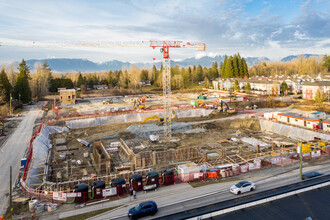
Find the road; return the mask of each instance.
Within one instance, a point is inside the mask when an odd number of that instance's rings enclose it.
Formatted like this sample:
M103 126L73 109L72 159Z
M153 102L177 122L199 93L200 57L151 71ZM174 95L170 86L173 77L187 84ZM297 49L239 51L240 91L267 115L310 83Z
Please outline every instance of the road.
M0 148L0 169L1 167L0 177L1 181L0 182L0 216L4 215L8 206L9 202L9 198L10 182L9 178L10 174L10 166L12 166L12 180L14 184L19 174L20 161L24 156L25 151L29 145L29 142L31 138L35 121L41 108L34 105L32 106L26 106L27 110L22 113L22 120L14 132L9 136L7 140Z
M151 196L144 196L137 202L133 203L94 217L92 219L102 220L105 219L127 219L128 209L140 202L148 200L153 200L158 204L159 210L155 217L146 217L141 219L156 219L159 217L185 210L194 208L205 205L246 195L247 194L239 195L233 195L228 191L233 182L223 182L225 183L214 184L197 188L185 189L181 191L164 195L160 196ZM278 175L272 173L253 176L249 174L245 174L244 177L248 180L255 182L257 187L256 191L261 191L292 183L299 181L299 169L295 169ZM330 174L330 167L327 162L326 164L303 168L305 172L318 171L325 174Z

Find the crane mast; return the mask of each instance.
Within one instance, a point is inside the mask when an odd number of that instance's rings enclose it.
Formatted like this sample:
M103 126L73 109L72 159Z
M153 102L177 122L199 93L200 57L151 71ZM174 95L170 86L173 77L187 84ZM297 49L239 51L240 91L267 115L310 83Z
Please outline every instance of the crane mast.
M19 47L150 47L154 49L157 47L161 47L161 53L163 54L163 58L162 62L163 66L163 71L162 75L163 83L163 93L164 121L164 139L168 140L172 137L171 120L172 116L171 105L171 82L170 63L169 48L194 48L201 51L205 51L206 47L206 43L200 43L192 44L189 42L184 43L181 41L158 41L154 40L144 41L102 41L94 40L96 41L86 40L77 40L75 41L32 41L0 41L0 46Z

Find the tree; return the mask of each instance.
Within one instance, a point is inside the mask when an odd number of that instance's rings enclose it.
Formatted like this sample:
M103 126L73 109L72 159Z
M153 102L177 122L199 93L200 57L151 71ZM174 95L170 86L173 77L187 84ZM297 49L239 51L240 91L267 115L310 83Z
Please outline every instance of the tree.
M198 65L198 67L196 68L194 80L195 82L199 82L203 81L203 70L201 66L202 65Z
M2 69L0 75L0 96L3 96L1 97L5 102L9 102L10 98L11 90L12 92L12 87L10 83L6 73L4 69Z
M49 90L50 84L52 77L51 69L49 68L47 60L45 60L43 64L39 63L40 62L35 63L35 70L33 74L31 74L30 86L32 94L32 97L36 97L37 98L47 95Z
M235 80L234 83L233 90L237 92L239 91L239 84L237 80Z
M285 95L287 90L288 90L288 86L286 82L284 81L283 81L280 88L281 90L280 89L281 94Z
M317 102L321 103L327 100L327 96L322 90L320 93L320 90L317 90L316 94L315 92L315 98L313 99Z
M251 91L251 86L249 82L248 81L245 87L245 91L246 93L250 93Z
M154 85L157 80L158 74L158 72L155 65L153 65L151 76L151 84Z
M232 61L233 63L233 76L230 78L235 77L239 77L239 71L238 67L239 69L238 64L238 58L236 54L235 54L232 60L234 61Z
M223 78L233 78L234 76L233 61L232 57L231 57L226 61L225 68L225 72Z
M249 78L248 67L246 62L244 58L242 58L243 73L244 74L243 77L245 78Z
M213 66L208 70L208 75L211 80L213 80L217 78L218 77L219 77L218 67L217 62L215 62L211 65Z
M20 100L24 103L27 103L32 100L31 99L32 94L29 85L29 80L30 78L29 73L29 69L26 64L25 60L23 59L21 63L19 65L19 73L17 77L16 82L14 89L15 93L14 92L15 98Z
M81 88L82 85L85 85L85 83L81 73L79 71L79 74L77 82L77 87L80 88Z
M326 55L324 55L323 60L322 66L325 67L328 72L330 72L330 56Z
M226 63L228 58L227 55L225 55L223 64L221 70L221 78L229 78L224 76L227 74L225 74L226 68Z

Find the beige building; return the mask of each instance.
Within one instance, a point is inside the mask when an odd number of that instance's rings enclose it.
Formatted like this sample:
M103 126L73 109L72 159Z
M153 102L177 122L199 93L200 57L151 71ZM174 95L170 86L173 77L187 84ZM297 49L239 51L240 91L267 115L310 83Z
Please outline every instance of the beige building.
M63 90L60 90L60 98L61 104L75 104L76 98L76 90L74 89L67 89Z
M330 90L330 81L316 81L314 82L303 82L302 85L302 94L304 99L308 99L310 100L315 99L315 95L319 89L320 92L324 92L327 96L329 100Z

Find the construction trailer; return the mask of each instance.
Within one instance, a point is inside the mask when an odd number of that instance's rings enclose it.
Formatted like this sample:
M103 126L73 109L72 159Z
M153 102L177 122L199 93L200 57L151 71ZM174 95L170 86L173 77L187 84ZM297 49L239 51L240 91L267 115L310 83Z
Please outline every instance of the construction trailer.
M314 129L321 127L320 125L320 121L319 119L303 117L303 116L293 113L278 113L277 116L277 120L281 122L297 126L312 129L316 130Z

